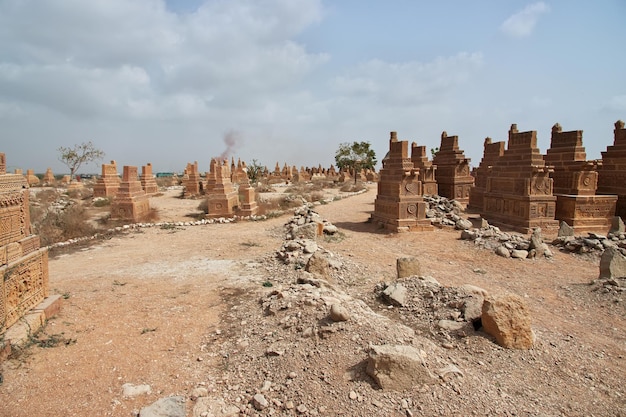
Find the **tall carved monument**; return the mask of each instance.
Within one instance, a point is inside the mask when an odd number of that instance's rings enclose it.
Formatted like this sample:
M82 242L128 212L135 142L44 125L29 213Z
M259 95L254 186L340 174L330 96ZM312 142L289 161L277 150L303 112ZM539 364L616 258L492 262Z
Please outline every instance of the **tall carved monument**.
M136 166L123 166L123 175L118 192L113 201L111 208L111 212L112 218L131 220L138 223L150 210L148 197L142 188L141 183L138 178L138 170Z
M484 150L483 157L479 165L474 171L474 175L475 183L470 192L468 208L477 211L483 210L483 197L486 187L488 178L491 172L491 168L504 153L505 147L505 142L501 141L493 143L491 138L486 138L484 142Z
M230 168L227 160L223 161L216 160L210 165L214 167L215 179L215 183L212 189L208 195L208 218L231 217L234 212L234 208L238 206L238 195L232 184Z
M494 225L507 227L522 233L527 233L536 227L551 229L558 229L558 222L555 218L556 199L553 195L553 179L549 176L553 171L552 166L547 166L537 146L537 136L536 131L518 132L517 125L513 124L510 129L507 149L492 167L484 195L484 203L481 215Z
M426 146L419 146L413 141L411 151L411 160L415 168L419 169L419 178L422 183L423 195L438 195L438 188L436 180L436 172L437 166L433 164L433 162L429 160L426 150Z
M458 136L450 136L444 131L441 136L441 142L439 150L433 159L433 164L437 166L436 177L438 187L439 195L450 199L454 199L466 205L469 201L470 190L474 183L474 179L470 174L470 159L465 157L463 151L459 149L458 142Z
M46 248L40 248L40 241L39 236L32 234L29 212L29 193L27 180L22 174L6 174L6 161L4 153L0 153L0 277L0 334L4 333L7 328L15 323L31 309L41 303L48 295L48 254Z
M604 194L617 195L618 199L616 209L616 214L626 221L626 131L624 122L619 120L615 123L614 136L614 142L612 146L608 146L606 151L602 152L602 166L598 168L598 181L597 194Z
M596 195L598 179L598 161L586 161L586 152L582 144L582 130L563 132L561 126L557 123L552 128L550 148L544 158L547 164L554 166L554 194L557 198L555 219L568 223L578 233L585 231L590 232L607 233L610 229L616 206L617 196L613 195Z
M143 189L145 193L149 196L156 194L158 191L158 186L155 178L153 174L152 165L153 164L149 163L142 167L142 171L140 177L140 182Z
M183 184L184 188L183 195L186 197L202 194L204 191L204 187L200 175L198 167L198 162L196 161L192 164L188 163L185 171L187 176L183 178Z
M397 141L397 132L391 132L388 153L382 162L383 166L379 173L378 189L374 211L371 216L371 221L375 224L395 232L406 231L421 231L432 230L432 225L426 217L426 204L423 199L422 184L419 179L419 169L415 168L408 154L408 141Z
M100 178L98 178L94 186L93 191L94 197L114 197L117 193L120 186L120 179L118 175L116 162L113 159L110 164L102 164L102 172Z

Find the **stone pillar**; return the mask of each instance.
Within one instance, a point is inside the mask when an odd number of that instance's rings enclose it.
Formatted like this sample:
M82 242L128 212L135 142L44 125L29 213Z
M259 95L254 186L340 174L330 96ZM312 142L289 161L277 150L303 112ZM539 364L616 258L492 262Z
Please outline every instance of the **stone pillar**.
M183 193L184 197L196 196L202 194L204 186L202 183L198 168L198 162L196 161L192 164L188 162L186 170L187 177L183 179L183 183L184 189Z
M138 170L136 166L123 166L123 175L118 192L113 201L111 208L111 214L112 218L117 219L130 220L134 222L139 222L147 215L150 209L148 197L142 188L141 183L138 178Z
M505 142L503 141L492 143L491 138L486 138L484 142L484 150L483 157L478 167L474 170L473 174L475 180L474 187L470 190L470 194L468 208L477 211L483 210L483 197L487 184L487 180L490 175L492 167L504 153L505 149Z
M43 301L48 295L48 254L46 248L40 248L40 238L32 233L29 214L29 197L28 182L22 174L7 174L5 154L0 152L0 278L0 335L2 335L6 329L15 323L31 309Z
M215 168L215 178L216 182L208 197L208 218L232 217L234 213L234 209L238 206L238 195L233 186L230 180L231 176L228 161L216 161L214 166Z
M557 229L559 223L555 218L556 198L553 194L553 181L550 175L553 171L553 167L547 166L537 146L536 131L518 132L517 125L513 124L510 129L507 149L492 167L483 197L484 201L481 216L496 226L506 227L522 233L529 233L534 227L540 227L548 230Z
M34 170L32 169L27 169L27 173L26 176L29 186L39 185L40 181L38 177L34 174Z
M112 160L110 164L102 164L102 172L100 178L97 179L93 190L94 197L115 197L120 186L120 179L117 170L116 161Z
M149 164L142 166L142 171L140 177L140 182L145 193L149 196L157 194L158 190L158 186L156 181L154 177L151 163L147 163Z
M422 183L423 195L438 195L438 188L436 180L436 175L437 165L434 165L432 161L429 161L426 151L426 146L419 146L413 141L411 148L411 160L415 168L419 169L420 175L420 180Z
M554 194L557 198L555 218L573 227L576 233L591 232L606 234L610 230L616 207L617 195L596 195L598 176L598 161L586 161L586 150L582 145L582 130L563 132L561 126L557 123L552 127L551 145L544 158L547 164L554 166Z
M602 152L602 165L598 167L598 181L597 194L617 195L618 199L616 207L616 214L626 221L626 131L624 122L619 120L615 123L614 134L614 141L612 146L608 146L606 151Z
M426 205L422 196L422 184L419 180L419 169L415 168L408 154L408 141L398 141L396 132L390 132L389 151L382 162L383 166L379 173L378 190L371 219L372 223L396 232L407 231L424 231L433 229L431 223L426 217Z
M458 142L458 136L450 136L444 131L441 136L441 142L439 150L433 159L433 164L437 166L436 177L439 194L440 195L449 199L454 199L463 204L467 204L469 201L470 190L474 183L474 179L470 174L470 159L465 157L463 151L459 149Z
M51 168L47 168L47 169L44 175L43 180L44 185L54 185L56 181L55 182L55 178Z

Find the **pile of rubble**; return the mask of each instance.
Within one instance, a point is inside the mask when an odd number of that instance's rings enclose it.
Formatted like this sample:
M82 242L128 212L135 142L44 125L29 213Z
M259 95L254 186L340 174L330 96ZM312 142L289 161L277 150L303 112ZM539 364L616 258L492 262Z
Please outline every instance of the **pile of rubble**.
M508 258L517 258L521 259L543 257L552 257L552 252L546 243L544 243L540 228L536 228L529 238L517 233L511 233L503 232L496 226L490 225L483 221L485 226L479 229L475 228L461 231L461 239L471 241L475 244L490 250L493 250L497 255Z
M472 227L471 221L464 219L461 215L464 210L464 206L457 201L436 195L424 195L424 200L428 205L426 212L426 217L431 220L431 224L439 226L450 226L460 230L465 230Z
M583 254L595 254L600 255L607 249L613 247L618 248L622 253L626 255L626 234L624 224L620 217L616 217L614 223L610 232L606 235L595 233L588 233L587 236L574 236L574 230L564 222L561 223L558 236L552 243L555 246L559 247L560 250L572 253Z
M285 240L281 247L277 252L277 257L285 263L291 264L295 264L296 268L315 268L311 264L316 262L332 264L333 259L333 254L318 245L317 238L323 236L331 236L338 233L338 228L323 218L307 204L306 204L294 210L294 214L285 226ZM320 252L317 256L313 255Z

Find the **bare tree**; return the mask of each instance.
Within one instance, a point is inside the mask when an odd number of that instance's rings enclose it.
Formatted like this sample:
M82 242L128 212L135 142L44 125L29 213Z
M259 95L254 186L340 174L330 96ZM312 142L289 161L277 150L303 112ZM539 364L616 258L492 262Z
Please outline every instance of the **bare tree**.
M59 160L70 169L70 177L73 182L74 179L74 175L83 164L95 161L100 160L104 157L105 153L95 147L91 141L77 144L72 147L62 147L58 148L59 156Z

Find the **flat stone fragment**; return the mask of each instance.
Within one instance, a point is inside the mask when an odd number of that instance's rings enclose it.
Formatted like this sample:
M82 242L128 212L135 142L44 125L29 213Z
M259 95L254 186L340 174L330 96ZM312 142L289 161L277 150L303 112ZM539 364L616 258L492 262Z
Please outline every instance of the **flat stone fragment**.
M417 385L431 383L435 380L425 365L425 354L411 346L401 345L382 345L378 346L374 345L371 348L368 360L366 371L376 382L383 390L395 390L400 391L413 388Z
M486 300L483 304L481 320L484 331L496 338L497 343L505 348L524 349L529 349L533 347L535 339L534 333L531 327L531 321L529 309L523 299L517 295L507 294L502 296L492 297Z
M185 417L186 415L185 398L181 396L173 396L160 399L149 406L142 408L139 414L139 417Z
M608 247L601 256L599 270L600 268L599 279L605 279L626 277L626 257L620 252L618 248L612 247Z

